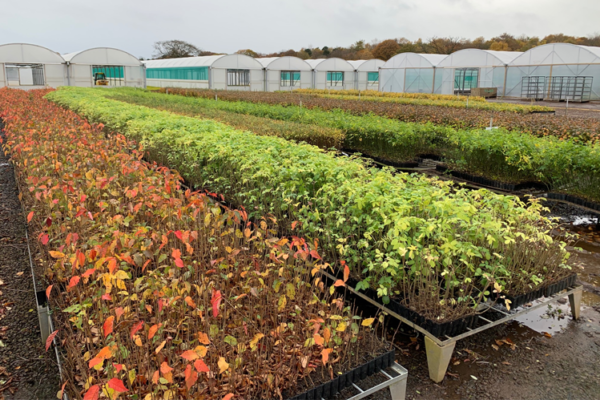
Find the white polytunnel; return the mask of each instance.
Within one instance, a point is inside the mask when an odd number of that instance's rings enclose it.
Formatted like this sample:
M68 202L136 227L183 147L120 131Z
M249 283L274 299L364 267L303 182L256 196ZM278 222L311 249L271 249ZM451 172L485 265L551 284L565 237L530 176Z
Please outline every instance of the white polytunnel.
M292 56L286 56L284 57L277 57L259 58L255 59L264 67L265 84L264 91L270 91L288 90L312 88L312 68L305 60Z
M181 58L144 61L146 68L147 85L161 87L206 88L225 90L264 91L264 77L262 64L252 57L239 54L231 55L221 55Z
M565 43L553 43L532 48L510 62L508 67L505 96L527 99L534 99L583 101L600 100L600 47L583 46Z
M385 63L384 61L377 59L371 59L369 60L362 60L348 61L355 69L355 89L360 90L379 90L379 70Z
M496 88L499 97L504 91L507 69L507 65L522 53L520 52L497 51L474 49L465 49L452 53L439 62L435 69L434 83L434 92L440 94L469 94L472 88Z
M44 47L36 45L23 43L14 43L10 44L0 45L0 87L9 86L9 87L25 89L37 89L47 87L56 87L65 85L67 80L67 74L65 61L60 54Z
M305 60L313 68L313 82L312 87L316 89L325 89L350 90L355 88L354 84L355 80L354 74L355 70L354 66L347 61L339 58L331 58L327 59Z
M429 93L434 93L434 79L436 66L444 59L449 56L438 54L423 54L408 52L398 54L391 58L383 64L380 70L380 82L379 87L382 92Z
M87 87L96 86L107 86L111 87L126 86L145 88L145 68L141 61L136 57L124 51L114 48L100 47L62 55L68 65L68 86L75 86Z

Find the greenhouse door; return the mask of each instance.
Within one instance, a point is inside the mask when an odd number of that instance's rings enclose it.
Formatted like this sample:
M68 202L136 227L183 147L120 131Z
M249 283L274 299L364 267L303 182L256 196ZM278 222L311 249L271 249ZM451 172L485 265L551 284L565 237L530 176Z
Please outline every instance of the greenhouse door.
M42 65L7 65L6 69L8 85L23 86L44 86L44 70Z
M472 88L478 88L479 72L479 68L461 68L459 69L455 69L454 88L454 94L466 94L470 93Z

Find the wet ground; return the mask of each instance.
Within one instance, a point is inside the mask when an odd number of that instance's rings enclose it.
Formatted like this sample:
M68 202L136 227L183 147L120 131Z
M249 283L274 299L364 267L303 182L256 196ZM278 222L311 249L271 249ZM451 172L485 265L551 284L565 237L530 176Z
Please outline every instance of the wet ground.
M41 339L31 271L28 255L24 219L18 197L18 191L14 178L12 166L0 148L0 399L31 400L38 399L42 400L55 399L59 386L59 378L54 351L46 352Z

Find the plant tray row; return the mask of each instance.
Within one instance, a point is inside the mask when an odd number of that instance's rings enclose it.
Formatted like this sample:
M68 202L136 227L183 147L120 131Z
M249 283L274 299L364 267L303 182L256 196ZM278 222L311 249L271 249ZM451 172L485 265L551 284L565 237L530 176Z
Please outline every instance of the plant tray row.
M347 149L340 150L345 153L351 154L360 153L365 157L371 160L380 164L397 168L416 168L420 165L417 161L399 162L395 162L387 160L364 153L359 151Z
M547 198L549 199L566 201L592 209L600 211L600 203L594 202L589 201L578 197L567 194L561 193L551 193L553 192L547 194Z
M550 297L555 294L574 285L577 278L577 274L573 274L553 284L548 285L521 295L513 296L505 296L511 301L510 305L512 309L518 307L536 300L542 297Z
M526 189L531 189L548 190L547 186L539 182L524 182L517 184L506 183L482 177L469 174L464 172L451 170L447 165L437 165L436 170L443 173L448 173L452 176L470 181L475 183L500 189L514 191Z
M393 365L395 356L395 350L390 350L384 354L345 373L328 382L320 385L305 392L288 399L289 400L315 400L328 399L333 397L343 389L352 385Z

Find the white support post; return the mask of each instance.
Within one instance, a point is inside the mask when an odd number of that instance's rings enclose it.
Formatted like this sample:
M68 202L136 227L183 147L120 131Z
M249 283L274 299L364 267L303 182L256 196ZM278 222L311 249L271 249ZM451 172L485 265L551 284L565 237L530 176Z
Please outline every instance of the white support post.
M580 318L581 305L582 291L582 287L581 287L577 290L568 296L572 314L574 319L577 320Z
M444 379L456 342L452 342L444 346L440 346L433 341L429 337L425 336L425 343L430 379L437 383L441 382Z
M392 400L405 400L406 396L407 379L403 379L393 384L389 387Z

